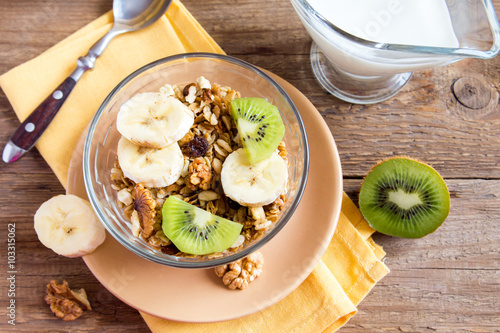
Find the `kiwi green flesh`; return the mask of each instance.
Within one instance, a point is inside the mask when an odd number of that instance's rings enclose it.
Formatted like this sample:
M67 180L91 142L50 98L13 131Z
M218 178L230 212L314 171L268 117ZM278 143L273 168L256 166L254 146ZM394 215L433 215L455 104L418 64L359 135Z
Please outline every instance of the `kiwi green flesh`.
M447 187L441 176L431 167L423 163L407 158L394 158L381 163L374 167L364 180L360 191L359 202L360 210L367 221L375 230L388 235L407 238L419 238L435 231L444 221L448 215L450 207L450 199Z
M230 247L236 241L242 230L242 225L212 214L202 209L188 203L174 196L169 196L162 207L162 229L164 233L181 252L196 255L203 255L223 251Z
M243 147L251 164L256 163L269 157L276 149L284 136L285 128L278 108L262 98L249 97L235 99L230 102L231 106L231 112L241 139Z

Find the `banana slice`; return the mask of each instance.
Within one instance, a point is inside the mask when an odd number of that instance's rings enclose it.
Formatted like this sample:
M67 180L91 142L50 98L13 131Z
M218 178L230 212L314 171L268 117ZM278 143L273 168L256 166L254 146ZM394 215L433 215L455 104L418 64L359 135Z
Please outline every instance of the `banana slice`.
M117 152L118 160L124 175L137 183L141 183L147 187L162 187L170 185L177 181L182 171L184 164L184 158L181 150L178 144L174 143L164 148L160 149L148 148L137 145L129 141L125 138L121 137L118 143Z
M275 152L270 157L255 164L251 165L243 148L235 151L228 156L224 162L221 173L221 180L224 191L226 195L243 206L254 207L262 206L271 203L279 197L286 189L288 178L287 163Z
M166 94L152 92L148 93L141 93L136 95L122 105L117 116L117 128L120 133L129 140L141 146L151 148L163 148L179 140L187 133L194 122L194 116L192 111L179 100Z
M93 252L98 246L104 242L106 236L105 229L98 220L89 202L73 195L59 195L50 199L41 205L34 216L34 227L40 241L45 246L51 249L58 254L68 257L79 257Z

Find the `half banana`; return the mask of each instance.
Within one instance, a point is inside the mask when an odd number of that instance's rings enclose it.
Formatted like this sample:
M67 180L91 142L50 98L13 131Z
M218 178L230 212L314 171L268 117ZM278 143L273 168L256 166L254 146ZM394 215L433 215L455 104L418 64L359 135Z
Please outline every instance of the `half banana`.
M136 144L144 147L160 149L178 141L187 133L194 122L194 116L192 111L180 101L174 97L161 93L149 92L135 95L121 106L117 116L117 130L130 141Z
M93 252L100 244L104 242L106 236L104 227L98 220L89 202L73 195L59 195L50 199L41 205L35 214L34 219L34 227L40 241L45 246L51 249L58 254L68 257L79 257Z
M281 194L285 193L288 179L288 171L287 164L279 154L275 152L268 158L259 162L251 165L243 148L241 148L230 154L224 161L221 173L221 180L224 193L233 200L244 206L253 207L257 207L269 204L275 201Z
M178 143L175 142L164 148L159 149L142 147L131 142L122 136L118 143L117 151L118 161L125 177L130 179L137 183L141 183L146 187L163 187L173 184L179 177L182 171L184 164L184 157Z

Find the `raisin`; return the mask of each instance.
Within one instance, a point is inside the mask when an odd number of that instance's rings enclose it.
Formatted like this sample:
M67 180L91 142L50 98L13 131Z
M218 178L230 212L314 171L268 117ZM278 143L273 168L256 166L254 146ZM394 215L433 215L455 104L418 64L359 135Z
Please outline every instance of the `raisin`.
M227 201L230 208L235 209L239 209L239 207L241 207L239 203L235 201L228 197L227 196Z
M176 255L180 252L177 247L176 248L174 244L172 244L165 246L161 246L160 249L162 253L170 255Z
M189 141L185 149L185 152L188 156L193 157L200 157L205 155L208 149L209 144L207 140L203 137L195 137L190 141Z

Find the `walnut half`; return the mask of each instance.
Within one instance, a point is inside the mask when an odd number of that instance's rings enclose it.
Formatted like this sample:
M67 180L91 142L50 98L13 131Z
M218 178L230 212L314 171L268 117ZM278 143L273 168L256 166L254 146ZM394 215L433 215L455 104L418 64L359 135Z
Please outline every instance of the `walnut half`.
M151 236L154 229L154 226L156 211L155 212L156 202L152 196L151 192L147 189L140 183L135 184L135 195L134 208L137 213L138 218L142 232L142 236L147 239L150 235Z
M263 256L261 252L254 252L248 256L235 262L221 266L216 267L214 270L216 275L222 278L223 283L230 289L243 289L247 288L249 283L259 276L262 272L264 261Z
M91 310L91 307L84 289L72 290L69 287L68 283L64 280L62 284L58 284L56 280L51 280L47 287L47 294L44 299L50 306L51 311L58 317L66 321L71 321L77 318L82 314L83 310Z

